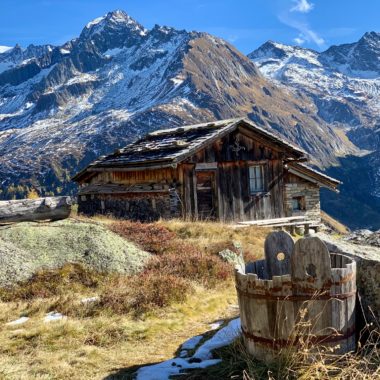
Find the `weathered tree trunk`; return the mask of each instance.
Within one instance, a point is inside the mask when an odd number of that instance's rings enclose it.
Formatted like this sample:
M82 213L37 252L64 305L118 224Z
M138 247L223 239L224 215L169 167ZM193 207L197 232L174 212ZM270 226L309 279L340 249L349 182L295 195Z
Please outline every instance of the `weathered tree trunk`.
M72 202L70 197L66 196L60 197L52 197L33 199L28 199L4 201L0 201L0 224L14 223L18 222L29 221L54 220L59 220L67 218L70 214Z

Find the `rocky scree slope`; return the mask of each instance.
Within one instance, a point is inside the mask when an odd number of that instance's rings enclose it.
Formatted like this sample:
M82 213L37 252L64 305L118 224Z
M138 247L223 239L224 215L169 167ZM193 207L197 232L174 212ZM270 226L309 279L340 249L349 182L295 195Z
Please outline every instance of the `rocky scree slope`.
M69 181L70 176L100 155L110 152L150 131L164 127L246 115L261 126L281 134L303 146L311 155L316 163L327 165L336 162L336 157L356 150L351 143L318 115L316 106L305 96L280 87L262 76L253 62L225 41L205 33L191 32L160 26L148 30L122 11L114 11L87 24L79 37L59 46L31 46L24 50L18 46L0 55L0 178L2 197L23 196L27 187L36 187L40 194L73 192L76 186Z
M302 96L309 98L316 108L318 116L339 134L345 135L361 151L351 156L339 159L339 166L330 168L327 172L343 181L342 192L339 196L324 193L323 201L327 211L353 228L359 227L380 228L380 33L368 32L358 42L331 47L322 53L312 50L269 41L247 56L259 67L262 74L274 83Z

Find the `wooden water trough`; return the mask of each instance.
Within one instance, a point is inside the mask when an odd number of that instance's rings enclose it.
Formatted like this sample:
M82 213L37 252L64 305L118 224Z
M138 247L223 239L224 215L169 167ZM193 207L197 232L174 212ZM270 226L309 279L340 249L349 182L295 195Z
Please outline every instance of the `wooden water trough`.
M291 236L283 230L269 234L265 242L265 259L248 264L245 268L236 269L236 283L244 342L249 352L259 360L272 361L278 355L279 351L306 348L312 351L326 346L333 352L339 354L355 350L355 313L356 291L356 262L344 255L329 252L325 244L317 237L309 237L298 240L295 244Z

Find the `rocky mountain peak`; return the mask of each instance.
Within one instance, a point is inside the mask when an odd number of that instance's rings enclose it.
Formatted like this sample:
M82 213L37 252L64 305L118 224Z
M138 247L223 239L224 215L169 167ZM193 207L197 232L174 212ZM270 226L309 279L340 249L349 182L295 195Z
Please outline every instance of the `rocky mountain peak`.
M359 44L364 43L373 48L378 49L380 46L380 33L378 32L372 31L364 34L362 38L359 40Z
M329 64L339 71L349 76L364 78L375 78L380 76L380 33L374 32L366 32L358 42L349 44L335 45L331 47L321 54L321 60Z
M95 19L88 23L83 30L80 36L81 39L88 39L93 37L98 34L110 33L112 32L116 33L118 32L124 34L127 32L132 35L139 36L143 36L148 32L145 28L126 13L120 10L117 10L110 12L103 16Z
M149 30L149 34L157 37L160 36L171 36L169 35L185 33L187 32L184 30L178 30L172 27L166 26L161 26L157 24L156 23L150 32Z
M272 58L277 58L281 59L286 57L287 56L287 52L291 47L286 45L275 42L271 40L269 40L258 48L249 54L248 53L248 57L251 59L261 58L269 56Z

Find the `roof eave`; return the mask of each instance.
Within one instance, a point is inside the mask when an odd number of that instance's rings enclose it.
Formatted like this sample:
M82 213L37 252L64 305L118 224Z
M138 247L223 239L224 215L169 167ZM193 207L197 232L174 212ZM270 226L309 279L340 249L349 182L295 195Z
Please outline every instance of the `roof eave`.
M332 180L325 178L319 174L312 171L311 169L307 171L308 170L296 170L299 168L289 167L288 167L287 171L297 176L307 180L320 186L328 189L337 193L339 193L339 191L338 186L342 184L343 183L337 180Z

